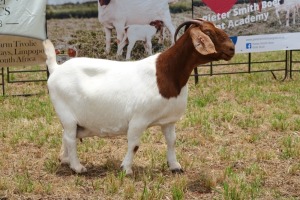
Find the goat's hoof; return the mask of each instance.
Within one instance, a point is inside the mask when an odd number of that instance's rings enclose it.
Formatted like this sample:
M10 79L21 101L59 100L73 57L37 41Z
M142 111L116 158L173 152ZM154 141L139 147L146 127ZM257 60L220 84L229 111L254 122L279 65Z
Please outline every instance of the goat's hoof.
M77 174L78 172L78 174L87 172L87 169L83 166L82 165L75 167L71 167L71 169L75 171Z
M59 158L58 160L60 161L61 165L69 165L70 163L68 158Z
M170 171L174 174L181 174L185 172L180 168L176 168L178 169L173 169Z
M129 176L133 174L133 173L132 169L125 169L125 168L122 164L121 167L120 167L122 171L124 171L127 177L128 176Z

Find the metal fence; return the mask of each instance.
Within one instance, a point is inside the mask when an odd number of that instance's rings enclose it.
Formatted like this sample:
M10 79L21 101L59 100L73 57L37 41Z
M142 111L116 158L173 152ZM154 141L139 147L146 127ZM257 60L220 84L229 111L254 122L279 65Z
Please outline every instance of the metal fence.
M235 74L256 73L267 72L271 73L274 78L279 80L285 80L289 74L292 75L291 67L296 61L291 60L291 55L290 57L289 51L282 51L280 52L276 52L279 55L277 60L261 60L255 59L252 53L245 54L243 55L244 59L242 61L234 62L212 62L205 65L201 65L194 69L194 73L195 74L191 75L195 77L195 83L197 84L200 76L211 76L218 75ZM274 74L277 72L282 72L283 76L279 79L278 75ZM231 68L231 70L226 69L226 66ZM263 65L267 64L264 69ZM258 54L264 54L262 53L255 53ZM271 54L275 52L270 52L269 52Z
M5 96L7 95L12 96L27 96L34 95L38 93L38 91L28 91L30 92L18 91L16 94L16 91L8 89L9 86L12 86L12 84L17 85L23 85L27 83L29 83L46 82L48 78L48 72L46 66L37 66L33 67L24 67L22 70L22 67L2 67L0 71L1 71L1 83L2 95Z

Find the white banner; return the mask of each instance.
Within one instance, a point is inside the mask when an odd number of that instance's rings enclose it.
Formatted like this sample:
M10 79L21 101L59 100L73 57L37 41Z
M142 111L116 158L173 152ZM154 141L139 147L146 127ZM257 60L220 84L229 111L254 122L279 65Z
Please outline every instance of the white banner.
M225 30L231 37L236 46L236 53L259 52L281 50L285 50L300 49L300 20L299 16L300 0L242 0L229 0L225 1L213 0L201 0L198 4L194 2L194 18L203 18L216 24L220 28Z
M269 51L280 50L288 50L299 49L300 47L300 33L286 33L284 34L271 34L261 35L245 36L231 37L236 47L236 52L239 53L263 52Z
M27 37L34 38L42 40L46 39L46 16L45 18L46 12L46 0L0 0L0 35L11 35Z

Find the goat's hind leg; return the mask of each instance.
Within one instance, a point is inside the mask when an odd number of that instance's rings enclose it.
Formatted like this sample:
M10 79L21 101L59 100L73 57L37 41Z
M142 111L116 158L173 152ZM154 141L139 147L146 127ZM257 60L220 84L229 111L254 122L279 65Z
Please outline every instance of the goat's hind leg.
M165 137L167 144L167 157L168 165L172 173L183 173L183 171L180 164L178 162L176 158L175 147L176 136L175 129L175 124L169 124L161 127Z
M62 151L61 149L60 159L62 164L69 164L71 169L75 171L77 173L82 173L87 171L85 167L80 164L77 154L77 145L76 141L77 129L77 124L75 123L63 123L64 130L63 134Z
M111 41L112 29L108 28L109 27L104 27L105 34L106 40L106 46L105 50L108 55L111 49Z
M163 22L165 26L169 31L171 35L170 34L171 39L171 43L173 46L174 42L175 28L172 23L172 21L170 17L167 17L166 20L163 21Z
M126 58L126 60L129 60L131 56L131 52L135 44L135 40L134 42L130 41L127 47Z
M69 165L70 163L69 157L68 154L68 150L66 145L64 141L64 138L62 138L62 144L59 157L59 162L60 160L61 164Z

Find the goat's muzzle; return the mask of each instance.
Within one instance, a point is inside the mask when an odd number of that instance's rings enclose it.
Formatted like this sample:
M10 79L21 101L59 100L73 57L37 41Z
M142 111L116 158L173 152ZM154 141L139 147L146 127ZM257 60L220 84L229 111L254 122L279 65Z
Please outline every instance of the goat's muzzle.
M223 59L227 61L231 59L235 54L235 47L233 43L231 44L229 44L227 48L228 49L223 50L220 56L221 56L221 59Z

